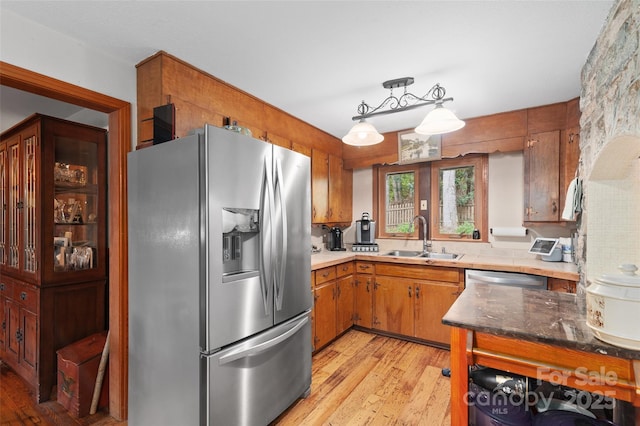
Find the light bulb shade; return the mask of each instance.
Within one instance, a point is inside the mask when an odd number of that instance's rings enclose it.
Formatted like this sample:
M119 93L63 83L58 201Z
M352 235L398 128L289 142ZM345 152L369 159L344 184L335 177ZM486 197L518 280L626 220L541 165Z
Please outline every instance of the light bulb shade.
M352 127L348 134L343 137L342 140L345 144L356 146L364 146L373 145L381 142L384 138L375 128L375 127L363 119Z
M420 125L414 129L417 134L431 135L442 134L458 130L465 126L465 122L457 118L453 112L439 104L436 108L429 112Z

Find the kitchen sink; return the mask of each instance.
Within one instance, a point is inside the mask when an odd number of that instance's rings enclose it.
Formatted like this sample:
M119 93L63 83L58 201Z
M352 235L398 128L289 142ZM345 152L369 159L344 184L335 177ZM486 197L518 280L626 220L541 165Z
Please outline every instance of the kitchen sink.
M387 256L404 257L420 257L434 259L445 259L452 260L459 259L463 255L452 253L440 253L434 252L424 253L421 251L397 250L392 250L383 254Z
M384 254L388 256L405 257L417 257L421 255L423 251L417 251L397 250L393 250L386 253Z
M462 257L462 255L453 253L444 253L430 252L428 253L420 253L419 256L420 257L428 258L433 259L444 259L453 260L458 259Z

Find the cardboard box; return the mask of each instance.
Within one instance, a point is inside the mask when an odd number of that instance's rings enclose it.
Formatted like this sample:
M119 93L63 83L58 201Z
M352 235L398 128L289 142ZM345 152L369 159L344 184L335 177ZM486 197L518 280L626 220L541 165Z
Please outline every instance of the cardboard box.
M107 331L95 334L71 344L57 351L58 359L57 390L57 402L63 406L73 415L80 418L89 414L95 385L100 362L107 335ZM100 408L108 406L108 366L103 381L98 407Z

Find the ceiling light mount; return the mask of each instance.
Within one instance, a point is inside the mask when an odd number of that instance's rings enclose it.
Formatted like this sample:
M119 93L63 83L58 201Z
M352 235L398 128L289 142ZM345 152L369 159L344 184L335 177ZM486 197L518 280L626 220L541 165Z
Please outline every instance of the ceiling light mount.
M407 87L415 82L413 77L404 77L399 79L388 80L382 83L383 88L391 90L389 96L376 107L372 107L363 100L357 107L358 115L352 117L352 121L359 121L342 139L344 143L351 145L362 146L375 144L380 142L384 139L371 124L365 122L366 118L411 110L422 106L435 105L435 109L430 112L415 130L418 133L428 135L440 134L458 130L466 124L457 118L454 113L443 107L443 103L453 101L452 97L445 98L446 90L438 83L433 86L422 96L417 96L407 91ZM393 94L393 89L403 88L403 93L398 97Z
M415 82L413 77L405 77L386 81L382 83L383 88L390 90L390 95L385 99L376 107L372 107L363 100L357 107L358 115L352 117L353 122L379 115L385 115L409 110L428 105L440 105L445 102L452 101L453 97L445 98L446 90L438 83L429 89L425 95L419 96L413 94L407 91L407 86L411 85ZM393 90L398 88L404 89L403 93L398 97L394 95Z

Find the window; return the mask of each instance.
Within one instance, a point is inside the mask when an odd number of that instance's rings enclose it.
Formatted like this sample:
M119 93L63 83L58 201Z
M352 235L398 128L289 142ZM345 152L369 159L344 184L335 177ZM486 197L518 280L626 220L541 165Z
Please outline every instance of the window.
M418 213L419 199L420 165L415 164L402 166L381 166L377 168L377 173L374 177L378 187L377 193L378 199L377 207L378 211L377 218L377 232L379 238L395 238L400 237L404 239L414 236L417 238L417 230L413 226L413 219Z
M481 240L487 242L487 205L486 201L487 169L487 155L469 155L464 157L408 165L380 166L374 167L374 193L377 198L374 202L374 218L377 223L377 238L420 239L419 229L412 219L417 215L422 215L429 221L428 238L436 240L471 238L474 229L480 230ZM421 200L426 200L427 210L420 210Z
M439 161L432 163L431 176L431 205L435 208L431 208L430 219L431 228L430 239L470 238L474 229L480 230L481 240L487 241L487 230L486 219L487 215L486 198L487 155L477 155L455 159Z

